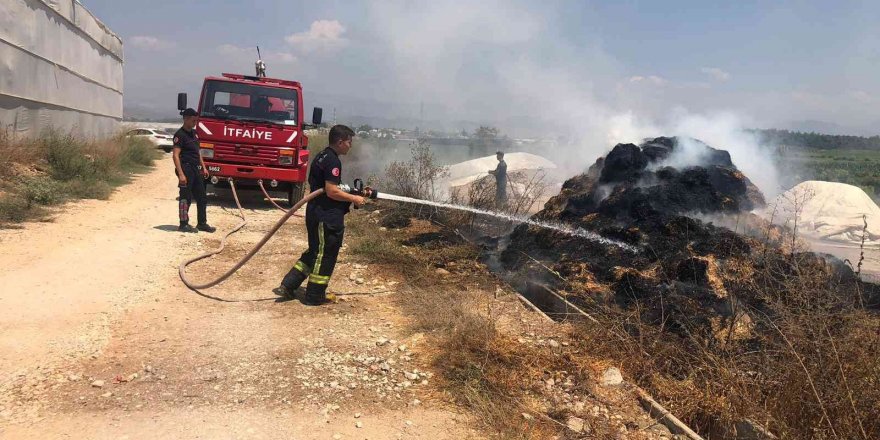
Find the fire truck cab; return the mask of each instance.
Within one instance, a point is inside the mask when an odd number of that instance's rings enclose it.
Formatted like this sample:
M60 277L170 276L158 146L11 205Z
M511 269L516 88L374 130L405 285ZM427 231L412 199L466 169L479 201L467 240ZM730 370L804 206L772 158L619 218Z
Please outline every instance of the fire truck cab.
M304 130L321 124L322 108L313 108L312 124L303 123L302 85L298 82L266 77L224 73L219 77L207 77L204 81L198 106L199 120L196 127L200 142L202 156L211 176L211 183L217 185L233 179L237 187L253 187L261 179L268 191L285 191L291 206L303 197L309 159L308 140ZM178 110L187 108L187 93L178 93ZM261 72L258 66L257 72L265 75L265 67Z

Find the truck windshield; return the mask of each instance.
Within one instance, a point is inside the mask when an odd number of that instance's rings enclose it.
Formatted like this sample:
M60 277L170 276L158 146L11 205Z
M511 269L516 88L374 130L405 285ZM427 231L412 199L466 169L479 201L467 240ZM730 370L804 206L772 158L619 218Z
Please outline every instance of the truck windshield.
M297 125L297 90L223 81L210 81L206 83L200 116L223 119L247 120L277 123L287 125Z

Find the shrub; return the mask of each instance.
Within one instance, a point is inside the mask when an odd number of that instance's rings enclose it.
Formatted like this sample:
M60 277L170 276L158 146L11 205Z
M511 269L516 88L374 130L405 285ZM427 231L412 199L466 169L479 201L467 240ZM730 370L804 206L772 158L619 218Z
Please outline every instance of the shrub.
M114 139L114 143L120 145L122 154L121 161L127 167L139 167L150 166L156 158L156 151L152 144L143 139L127 139L123 137L118 137Z
M19 222L43 213L37 206L55 205L71 198L88 198L107 199L112 192L112 188L127 181L129 174L150 166L158 156L156 149L146 140L126 137L122 134L100 141L89 141L55 131L47 131L41 136L31 139L15 139L7 133L0 134L0 166L11 171L7 176L0 177L0 186L5 192L0 210L0 223Z
M20 192L23 195L28 207L34 204L47 205L53 205L63 201L63 186L57 181L53 180L47 176L41 176L22 179Z
M8 196L0 197L0 223L8 222L13 223L21 222L31 217L33 217L42 210L36 206L29 206L27 202L24 198L6 195Z
M381 187L386 189L388 193L408 197L424 200L437 200L439 195L437 186L441 179L449 175L447 168L437 163L430 146L426 141L421 139L411 143L411 158L407 161L392 161L385 170L384 177L380 181Z

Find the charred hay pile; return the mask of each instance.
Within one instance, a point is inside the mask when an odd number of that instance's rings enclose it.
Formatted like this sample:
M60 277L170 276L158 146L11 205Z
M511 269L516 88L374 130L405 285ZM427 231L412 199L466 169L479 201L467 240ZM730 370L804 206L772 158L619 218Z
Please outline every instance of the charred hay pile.
M639 145L619 144L584 173L566 181L561 192L550 200L536 217L578 226L643 249L636 253L525 225L516 228L501 258L506 268L532 279L539 277L558 288L578 295L581 302L612 303L624 308L637 303L644 311L643 321L651 323L672 316L690 331L699 329L701 334L721 336L720 331L740 328L727 320L739 319L746 330L751 322L740 300L760 309L763 300L754 293L753 282L766 264L781 265L791 258L772 244L693 218L709 214L741 214L757 222L748 212L765 204L763 196L753 183L734 166L728 153L690 139L705 151L703 164L681 169L663 165L675 152L680 142L677 138L660 137ZM855 286L855 274L845 266L808 254L803 254L785 270L822 274L831 287L849 281ZM546 269L535 265L523 253L544 262L568 282L547 275ZM722 340L735 336L750 337L751 332L740 332L735 335L724 334ZM768 225L777 237L779 230ZM744 312L734 317L737 309Z
M841 376L824 374L829 365L855 363L869 369L849 379L874 390L856 395L853 405L878 408L876 382L880 377L878 336L866 322L852 317L871 303L872 286L861 283L852 270L841 262L782 247L785 231L767 224L766 234L746 235L696 219L714 215L742 216L744 222L761 222L748 212L765 204L763 194L733 164L729 154L694 140L661 137L638 144L619 144L582 174L571 178L535 217L543 220L568 223L641 248L637 253L526 225L517 226L501 256L503 266L521 280L541 280L606 321L631 340L615 340L607 347L641 383L704 431L730 425L744 417L761 417L776 433L795 436L824 429L834 432L823 413L838 403L850 428L858 425L850 405L840 398ZM685 142L699 150L702 165L670 167ZM843 363L822 348L833 342L852 345L854 359ZM861 426L851 432L879 431L877 422L869 428ZM860 350L872 353L873 359L858 355ZM797 400L796 410L784 400ZM804 361L805 367L790 367Z

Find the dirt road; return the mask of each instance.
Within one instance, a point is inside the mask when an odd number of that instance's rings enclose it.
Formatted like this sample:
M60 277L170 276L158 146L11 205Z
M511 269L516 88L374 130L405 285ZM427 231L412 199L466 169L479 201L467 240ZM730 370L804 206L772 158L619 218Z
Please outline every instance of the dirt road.
M469 418L433 398L433 375L420 360L420 335L407 334L400 314L387 300L398 280L377 278L369 269L345 262L345 248L332 289L349 295L341 303L313 309L296 302L279 302L270 292L306 241L301 217L294 217L253 261L227 283L206 292L224 301L199 296L183 287L176 274L179 261L216 245L220 235L175 233L176 189L168 155L152 171L120 189L107 201L86 201L68 205L52 222L27 224L23 230L0 230L0 438L364 438L480 438L470 427ZM281 215L255 198L247 203L248 227L232 239L226 254L193 268L192 277L205 280L229 265ZM238 222L233 210L212 199L208 219L223 232Z

